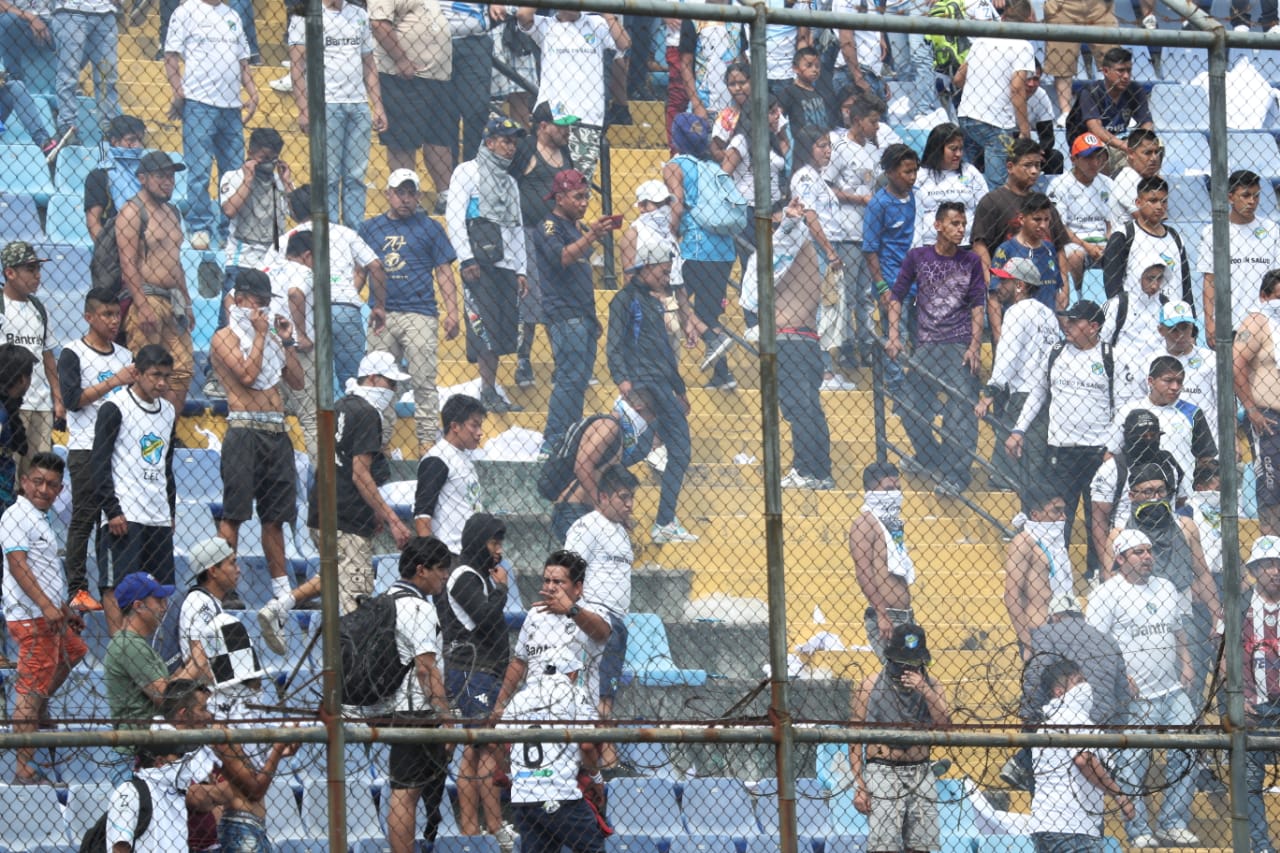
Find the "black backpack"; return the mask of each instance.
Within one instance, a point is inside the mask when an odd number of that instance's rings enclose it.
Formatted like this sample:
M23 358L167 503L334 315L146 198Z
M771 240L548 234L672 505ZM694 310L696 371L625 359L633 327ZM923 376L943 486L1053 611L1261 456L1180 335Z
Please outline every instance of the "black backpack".
M135 842L145 835L151 822L153 806L150 788L145 781L135 776L130 779L139 796L139 809L134 835ZM110 853L106 843L106 824L108 816L106 812L87 830L80 843L77 853Z
M607 414L598 414L587 417L576 424L558 440L544 463L537 481L537 490L542 497L549 501L556 501L575 480L574 471L576 459L582 438L587 428L597 420L614 417Z
M117 294L122 293L123 283L116 226L119 216L118 212L105 221L93 243L90 267L91 284L93 288L105 287ZM146 205L135 198L126 202L126 206L136 203L139 213L139 247L140 257L144 259L147 255L146 233L149 222L149 216ZM168 204L179 217L181 222L181 214L174 205Z
M1113 414L1115 409L1114 387L1115 381L1115 369L1114 356L1111 346L1104 342L1100 342L1102 360L1105 374L1107 378L1110 407ZM1054 344L1048 357L1046 368L1046 378L1049 384L1051 399L1052 379L1052 368L1066 347L1066 342L1061 341Z
M360 598L356 609L342 616L339 625L341 662L342 666L341 701L345 704L364 706L376 705L394 695L413 664L400 662L396 639L396 599L417 594L402 587L380 595Z

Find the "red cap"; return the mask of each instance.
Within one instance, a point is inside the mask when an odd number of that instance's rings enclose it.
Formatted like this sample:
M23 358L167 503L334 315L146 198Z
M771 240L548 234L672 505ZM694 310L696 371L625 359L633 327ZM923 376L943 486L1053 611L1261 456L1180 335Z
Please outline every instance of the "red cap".
M589 186L583 174L574 169L566 169L555 174L550 191L544 196L544 200L553 200L556 194L562 192L572 192Z

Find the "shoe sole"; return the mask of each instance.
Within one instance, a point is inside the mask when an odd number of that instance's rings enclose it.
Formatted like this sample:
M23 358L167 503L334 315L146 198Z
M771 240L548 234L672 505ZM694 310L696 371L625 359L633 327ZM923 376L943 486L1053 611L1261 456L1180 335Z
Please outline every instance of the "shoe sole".
M259 626L265 643L272 651L279 655L285 655L288 651L280 627L272 615L260 611L257 615Z

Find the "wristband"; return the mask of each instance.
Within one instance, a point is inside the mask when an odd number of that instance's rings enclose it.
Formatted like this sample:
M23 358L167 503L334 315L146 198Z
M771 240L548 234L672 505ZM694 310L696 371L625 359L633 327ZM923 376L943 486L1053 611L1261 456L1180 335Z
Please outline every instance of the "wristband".
M885 280L881 279L875 283L875 286L877 294L883 294L888 291L890 286Z
M1010 431L1011 436L1012 435L1021 437L1025 435L1025 430L1015 429Z

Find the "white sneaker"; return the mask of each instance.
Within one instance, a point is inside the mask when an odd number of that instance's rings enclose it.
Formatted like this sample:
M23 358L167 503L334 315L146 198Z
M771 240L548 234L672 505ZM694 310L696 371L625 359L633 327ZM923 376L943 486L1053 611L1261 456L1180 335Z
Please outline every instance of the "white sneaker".
M823 379L819 391L826 392L851 391L857 388L856 384L839 374L833 374L829 377Z
M1063 127L1065 128L1067 121L1069 111L1065 110L1057 117L1054 124L1058 127Z
M1129 840L1129 848L1155 848L1159 846L1159 843L1155 837L1149 834L1144 834Z
M495 834L497 840L500 848L504 853L512 853L515 841L519 836L512 825L505 822Z
M646 457L646 462L656 471L660 473L664 472L668 458L666 446L662 445L653 449Z
M201 230L191 234L189 241L191 248L200 251L208 250L211 243L211 237L209 232Z
M734 345L736 341L728 335L722 334L719 339L711 350L706 355L700 364L700 369L704 371L708 369L718 360L728 352Z
M1201 845L1200 839L1188 829L1183 827L1177 827L1165 830L1158 830L1156 834L1157 840L1167 845L1189 847Z
M760 327L758 325L747 328L743 334L744 339L751 343L755 344L759 342L760 336Z
M815 481L811 478L801 475L793 468L781 478L780 485L782 489L812 489Z
M279 601L274 599L258 611L257 618L264 641L271 650L282 656L287 653L287 645L284 633L285 622L287 615Z
M270 81L269 85L272 90L283 93L289 93L293 91L293 87L291 74L287 74L277 79Z
M1142 26L1147 29L1152 30L1156 29L1158 26L1158 20L1154 14L1149 14L1142 19ZM1131 844L1131 846L1136 846L1138 845ZM1141 836L1145 838L1150 836Z
M650 529L652 543L659 545L681 542L686 543L698 542L698 537L687 530L676 519L669 524L663 525L654 524Z
M1266 30L1266 35L1275 35L1280 34L1280 24L1276 24Z

